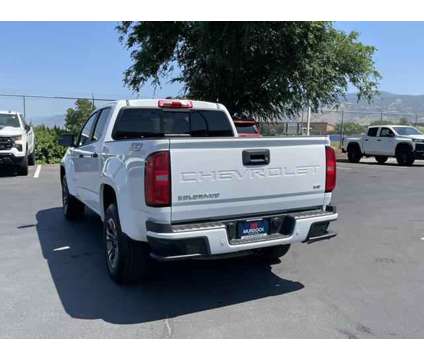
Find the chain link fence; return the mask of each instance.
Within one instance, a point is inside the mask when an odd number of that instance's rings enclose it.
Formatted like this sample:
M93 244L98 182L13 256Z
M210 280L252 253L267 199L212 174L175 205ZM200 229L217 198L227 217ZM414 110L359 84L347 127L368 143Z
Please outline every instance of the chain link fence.
M381 111L360 111L330 110L311 114L310 123L310 135L329 135L334 147L340 147L344 136L351 136L360 135L365 132L369 125L382 125L386 124L415 126L420 130L424 132L424 114L416 113ZM282 119L278 121L259 121L259 126L261 133L265 136L282 136L307 135L307 127L306 112L298 117L293 119Z
M311 114L310 123L310 135L328 135L335 146L341 143L343 136L361 135L369 125L388 124L412 125L424 131L424 114L383 111L365 111L331 110ZM44 125L51 128L55 126L64 128L67 109L73 108L77 99L85 99L94 103L96 109L115 99L110 99L90 97L46 96L32 95L0 94L0 110L11 111L16 111L24 114L26 120L33 125ZM265 136L291 136L307 134L307 111L295 118L287 119L280 119L276 121L259 121L260 132Z
M44 125L50 127L64 127L67 109L75 107L75 102L79 99L85 99L92 102L96 108L103 106L114 99L108 99L89 97L77 97L55 96L24 95L6 94L0 94L0 111L14 111L23 114L27 122L33 125Z

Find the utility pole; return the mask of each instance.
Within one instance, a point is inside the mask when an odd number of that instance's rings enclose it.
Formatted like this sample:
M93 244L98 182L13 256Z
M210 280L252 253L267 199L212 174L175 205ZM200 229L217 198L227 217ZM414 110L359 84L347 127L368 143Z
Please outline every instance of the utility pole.
M298 131L297 135L303 135L304 133L304 111L302 108L302 113L301 118L300 127L298 127L297 131Z
M342 111L341 114L341 122L340 139L340 149L341 149L343 145L344 129L344 111Z
M23 102L23 112L24 118L26 121L26 97L24 96L22 96Z
M307 136L310 136L310 127L311 113L311 109L310 105L308 105L307 120Z

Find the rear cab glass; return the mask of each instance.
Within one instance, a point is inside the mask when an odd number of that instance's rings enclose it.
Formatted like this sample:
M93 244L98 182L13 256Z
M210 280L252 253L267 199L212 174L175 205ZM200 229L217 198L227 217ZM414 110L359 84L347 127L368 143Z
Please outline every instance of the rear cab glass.
M223 111L215 110L195 110L183 111L142 108L130 107L121 109L114 126L112 133L113 139L118 140L152 137L180 136L197 137L233 137L234 133L227 115Z
M255 124L251 124L235 123L236 128L239 133L243 133L254 134L259 133Z

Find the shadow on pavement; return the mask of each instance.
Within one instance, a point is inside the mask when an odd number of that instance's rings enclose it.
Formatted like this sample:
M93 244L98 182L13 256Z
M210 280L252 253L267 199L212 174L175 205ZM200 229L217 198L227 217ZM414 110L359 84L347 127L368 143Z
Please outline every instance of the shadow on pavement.
M367 160L362 160L358 163L361 165L365 165L383 167L388 167L386 166L393 167L398 167L401 166L396 163L391 163L379 164L375 161L370 159L370 160L365 159ZM356 165L356 163L351 163L349 160L345 159L337 159L337 163L345 163L353 165ZM415 163L411 166L408 167L424 167L424 163L420 163L414 162ZM407 166L403 166L401 167L405 167Z
M104 262L101 235L101 220L91 212L81 222L71 223L64 220L61 208L51 208L37 212L37 231L43 254L48 263L58 294L67 313L74 318L87 319L100 319L117 324L132 324L153 321L254 300L271 296L276 296L303 289L302 283L283 279L272 273L270 266L252 257L224 260L182 262L157 265L157 273L149 283L132 287L121 287L113 283L107 274Z
M0 178L3 177L12 177L17 176L16 170L13 166L7 165L1 165L0 163Z

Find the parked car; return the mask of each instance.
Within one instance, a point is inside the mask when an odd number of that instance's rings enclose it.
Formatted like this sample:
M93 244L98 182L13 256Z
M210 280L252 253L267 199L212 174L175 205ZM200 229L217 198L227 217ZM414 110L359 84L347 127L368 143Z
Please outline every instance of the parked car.
M409 166L413 164L416 159L424 159L424 136L419 130L412 126L390 125L383 125L381 126L370 126L366 134L359 137L348 137L343 140L342 152L347 152L349 161L355 163L359 162L362 157L369 157L374 156L377 162L381 164L385 163L389 157L395 157L399 165L404 165Z
M166 261L257 253L266 258L275 259L285 255L293 243L309 243L330 238L337 235L328 229L330 223L338 218L335 208L330 204L336 180L335 154L326 137L254 138L237 138L235 127L226 108L220 104L197 101L168 99L164 100L121 100L97 110L88 118L75 142L72 135L63 135L59 143L69 147L62 161L60 170L64 216L71 220L82 216L86 206L98 214L103 221L104 251L109 274L117 283L128 283L144 277L149 273L152 259Z
M35 142L33 129L25 121L22 115L17 112L5 111L0 111L0 165L12 165L16 167L18 174L23 175L28 175L28 165L34 165L35 161Z
M233 118L233 121L237 131L239 137L261 137L261 136L256 120L252 119L249 119Z

